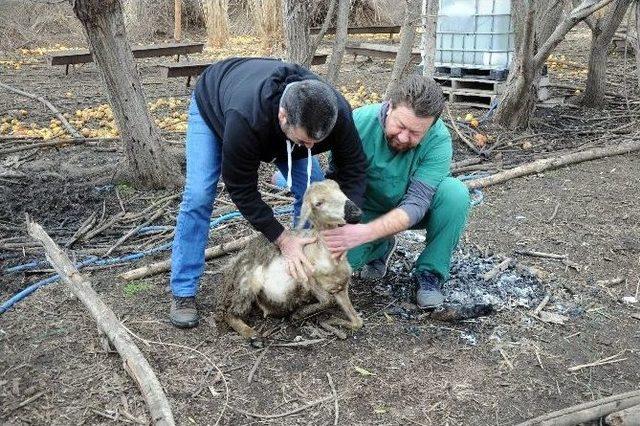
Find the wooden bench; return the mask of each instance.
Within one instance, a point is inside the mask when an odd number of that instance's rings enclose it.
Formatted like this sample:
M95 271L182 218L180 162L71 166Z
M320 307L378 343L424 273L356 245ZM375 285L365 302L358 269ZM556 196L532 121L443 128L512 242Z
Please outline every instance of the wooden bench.
M163 70L163 76L166 78L183 77L187 77L187 87L190 87L191 78L199 75L212 63L202 63L162 64L161 67ZM326 63L329 54L316 54L312 60L312 65L317 65Z
M347 31L349 35L350 34L389 34L390 39L394 34L400 33L401 26L364 26L362 27L348 27ZM318 34L320 31L320 27L313 27L309 29L311 34ZM336 30L336 27L329 27L325 34L335 34Z
M355 58L359 55L363 56L383 58L384 59L395 59L398 53L399 46L395 45L389 45L369 43L348 43L345 48L346 52L353 54ZM419 59L422 57L419 49L412 49L411 59Z
M133 58L142 58L166 56L171 56L176 55L178 60L183 55L194 53L200 53L203 51L204 43L170 43L166 44L161 44L141 46L136 46L132 48ZM49 56L49 64L53 66L58 65L66 65L65 74L68 74L70 64L71 65L93 62L93 57L89 50L80 50L78 51L70 51Z

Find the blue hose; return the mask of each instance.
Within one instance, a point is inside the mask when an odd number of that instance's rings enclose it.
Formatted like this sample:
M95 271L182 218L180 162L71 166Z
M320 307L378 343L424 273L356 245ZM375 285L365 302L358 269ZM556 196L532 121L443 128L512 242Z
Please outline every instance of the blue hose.
M172 243L168 242L161 245L139 252L130 254L116 258L104 259L100 259L95 256L91 256L75 265L78 270L88 265L100 266L128 262L138 260L148 255L171 249ZM0 316L8 310L17 303L25 298L43 286L50 284L59 280L60 276L57 274L39 281L30 285L14 295L9 299L0 305ZM40 261L34 261L24 264L5 269L6 273L13 273L22 271L35 269L48 264L48 262ZM211 220L210 225L210 229L214 229L221 223L241 216L240 212L234 211ZM138 234L164 232L174 228L166 226L151 226L139 229ZM291 213L294 209L290 206L274 210L274 215L282 215Z

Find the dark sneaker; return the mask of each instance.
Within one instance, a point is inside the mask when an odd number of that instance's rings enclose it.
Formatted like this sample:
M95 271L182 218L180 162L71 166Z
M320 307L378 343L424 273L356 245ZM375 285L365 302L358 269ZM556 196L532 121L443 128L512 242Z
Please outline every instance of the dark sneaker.
M199 319L195 299L195 297L182 297L174 296L171 304L170 315L170 320L173 325L179 328L192 328L198 325Z
M382 258L376 259L370 262L363 267L360 273L360 277L366 280L382 279L387 273L389 263L391 258L397 247L397 242L394 236L391 236L388 240L388 246L386 251Z
M439 306L444 302L444 297L441 291L441 285L437 276L427 271L422 272L416 272L414 276L418 285L416 297L416 303L421 308L431 308Z

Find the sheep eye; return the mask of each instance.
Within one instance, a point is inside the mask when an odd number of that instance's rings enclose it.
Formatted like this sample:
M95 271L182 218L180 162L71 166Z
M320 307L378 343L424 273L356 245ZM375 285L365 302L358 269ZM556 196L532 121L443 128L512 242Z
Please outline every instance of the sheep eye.
M314 201L314 206L316 207L320 207L324 202L323 200L319 200L315 202Z

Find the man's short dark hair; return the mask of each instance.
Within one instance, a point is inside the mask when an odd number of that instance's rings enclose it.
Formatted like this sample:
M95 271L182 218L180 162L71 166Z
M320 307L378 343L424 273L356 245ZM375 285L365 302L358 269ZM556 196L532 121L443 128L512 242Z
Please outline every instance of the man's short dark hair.
M412 74L406 80L402 82L393 90L389 94L388 99L394 107L398 105L403 105L413 110L414 114L418 117L433 117L436 121L443 112L445 104L444 96L441 87L433 78L416 74Z
M325 138L332 130L337 120L338 110L338 104L337 97L333 89L327 84L318 80L305 80L291 83L287 86L280 100L280 106L285 110L287 117L287 123L292 126L304 128L310 138L319 141Z

